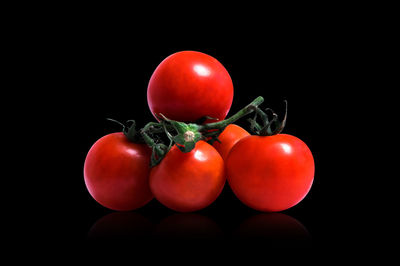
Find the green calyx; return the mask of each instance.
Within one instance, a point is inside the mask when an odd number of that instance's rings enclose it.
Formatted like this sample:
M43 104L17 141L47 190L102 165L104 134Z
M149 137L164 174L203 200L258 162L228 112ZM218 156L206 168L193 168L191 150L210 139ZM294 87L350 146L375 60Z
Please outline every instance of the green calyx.
M172 145L172 141L170 139L170 143L169 146L168 146L161 142L157 136L157 134L165 132L164 126L162 124L154 122L149 122L151 123L146 124L146 126L140 130L140 133L144 142L152 149L152 153L150 162L150 166L153 167L161 162L161 161L168 152Z
M192 151L198 141L203 140L211 144L215 141L221 142L218 137L228 125L251 113L255 113L254 117L249 119L251 131L255 134L262 136L268 136L281 133L285 125L287 114L287 102L285 102L286 109L283 121L278 121L278 115L268 108L263 111L258 106L264 102L263 97L259 96L249 104L230 117L224 120L205 124L202 123L208 120L217 120L210 117L206 116L193 123L186 123L170 119L161 114L158 116L159 122L150 122L137 132L136 128L136 124L134 120L128 120L127 123L131 123L129 127L113 119L107 119L114 122L122 126L124 135L132 142L142 143L146 143L152 150L150 166L153 167L160 163L171 148L174 145L185 153ZM169 144L165 145L160 135L169 139ZM261 120L260 124L257 120Z
M167 135L171 142L175 143L176 146L183 152L190 152L194 148L196 143L201 139L202 139L202 135L199 130L199 125L191 123L187 124L186 123L173 120L166 118L164 115L160 114L159 118L164 128ZM176 133L175 135L170 131L175 131Z
M265 112L261 110L258 106L255 111L255 116L246 120L250 122L250 130L255 134L261 136L269 136L278 134L282 132L286 124L287 116L287 102L285 99L285 112L283 120L281 122L278 118L278 116L272 109L268 108L265 109ZM258 117L261 121L261 125L257 121ZM269 118L268 113L270 113L271 118Z
M172 142L183 152L190 152L194 148L196 143L200 140L205 140L211 144L215 141L219 141L218 137L227 126L232 123L236 121L242 117L256 110L258 106L264 101L263 97L259 96L253 101L248 105L235 114L229 118L224 120L212 123L204 124L187 123L176 121L169 119L162 114L158 117L161 122L164 126L167 135ZM217 120L206 116L198 120L204 122L205 120L210 119ZM168 129L173 129L176 133L175 135Z
M109 118L106 119L113 122L114 122L122 126L122 131L123 133L127 138L130 142L141 142L140 135L137 134L136 125L136 124L135 120L127 120L126 124L127 123L130 123L130 126L126 126L122 123L116 120Z

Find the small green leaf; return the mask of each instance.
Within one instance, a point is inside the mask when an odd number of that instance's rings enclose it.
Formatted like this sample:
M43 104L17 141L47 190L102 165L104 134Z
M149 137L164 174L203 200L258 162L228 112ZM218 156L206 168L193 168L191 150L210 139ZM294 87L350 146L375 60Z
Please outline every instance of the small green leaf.
M188 125L186 123L182 122L175 121L171 120L170 122L171 124L175 129L178 133L178 134L182 134L187 131Z
M185 145L185 141L183 135L179 134L173 137L174 142L181 145Z
M189 142L186 142L184 148L185 146L185 152L189 152L194 149L195 145L195 142L193 141Z
M256 121L257 120L253 119L250 118L246 120L249 122L250 122L250 130L255 133L258 134L262 128Z

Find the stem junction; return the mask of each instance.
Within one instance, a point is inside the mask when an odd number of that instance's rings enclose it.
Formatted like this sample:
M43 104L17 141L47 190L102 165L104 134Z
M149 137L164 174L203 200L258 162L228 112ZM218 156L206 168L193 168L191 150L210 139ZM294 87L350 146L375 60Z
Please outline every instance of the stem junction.
M144 142L152 149L151 162L151 167L158 165L174 144L183 152L189 152L194 149L196 143L200 140L204 140L211 144L215 141L221 142L218 137L228 125L233 123L245 116L254 112L254 117L247 120L250 122L250 128L255 134L263 136L268 136L281 133L285 125L287 114L287 102L285 99L285 113L283 121L278 121L278 115L268 108L263 111L258 106L264 102L263 97L259 96L249 104L230 117L224 120L205 124L198 123L202 121L213 119L207 116L197 121L197 123L186 123L170 119L161 114L158 117L160 122L150 122L143 127L139 132L135 129L136 124L134 120L127 120L132 124L128 127L117 121L112 119L107 119L123 126L123 133L127 136L130 141L137 142ZM168 146L163 143L159 137L159 133L166 137L170 140ZM260 124L257 120L261 120Z

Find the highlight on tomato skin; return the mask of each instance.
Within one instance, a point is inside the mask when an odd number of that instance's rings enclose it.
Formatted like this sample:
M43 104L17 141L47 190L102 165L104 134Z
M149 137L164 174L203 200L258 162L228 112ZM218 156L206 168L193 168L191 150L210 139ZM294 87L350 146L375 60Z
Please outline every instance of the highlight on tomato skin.
M200 210L208 206L215 201L222 191L226 181L224 161L217 151L209 144L204 141L200 141L196 143L195 147L192 151L185 153L181 151L174 145L164 158L159 164L152 168L149 181L151 190L155 198L163 205L177 212L191 212Z
M249 207L259 211L268 212L277 212L285 210L294 206L300 202L308 193L311 188L313 182L315 169L314 160L311 151L305 143L296 137L286 134L279 134L271 136L251 136L241 139L231 150L226 161L227 176L228 182L234 193L240 201Z
M131 143L122 132L108 134L95 142L87 154L84 165L84 176L85 184L90 194L98 203L107 208L118 211L129 211L137 209L148 203L153 197L148 184L148 180L150 172L149 164L150 164L151 149L145 144Z
M311 188L314 178L315 168L313 155L307 145L297 137L281 133L286 123L287 113L287 101L285 100L285 114L282 121L278 120L278 115L269 108L264 110L259 107L264 101L263 97L259 96L239 111L225 119L232 105L234 90L232 80L227 70L216 58L200 52L192 51L181 51L168 56L156 68L150 78L147 89L147 100L150 110L158 122L149 122L143 128L136 130L136 121L129 120L129 128L116 120L108 119L122 125L123 132L109 134L96 141L88 152L84 164L84 176L85 184L90 194L98 203L107 208L119 211L130 211L144 206L154 197L164 206L178 212L193 212L203 209L215 201L220 194L227 180L237 198L247 206L256 210L266 212L279 212L295 206L305 197ZM248 118L252 135L244 129L232 123L253 112L255 118ZM171 140L169 144L164 142L158 133Z
M170 119L178 121L190 122L194 122L206 116L221 120L225 118L231 107L234 93L232 80L228 72L225 68L218 60L211 56L197 51L182 51L173 54L164 59L157 67L153 73L150 79L147 90L147 102L152 113L157 120L161 114ZM205 123L216 121L208 119Z

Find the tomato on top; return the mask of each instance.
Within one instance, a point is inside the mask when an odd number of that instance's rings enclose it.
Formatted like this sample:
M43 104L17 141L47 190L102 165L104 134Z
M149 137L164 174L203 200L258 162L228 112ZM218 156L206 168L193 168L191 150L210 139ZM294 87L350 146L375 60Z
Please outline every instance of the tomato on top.
M230 75L223 65L216 59L204 53L193 51L183 51L172 54L162 61L155 70L150 79L147 90L147 99L150 110L157 119L160 113L170 119L179 121L194 122L206 116L221 120L225 118L229 111L233 100L233 84Z

